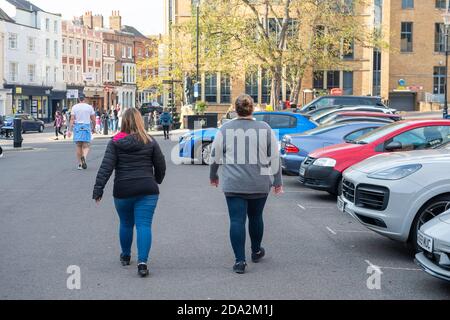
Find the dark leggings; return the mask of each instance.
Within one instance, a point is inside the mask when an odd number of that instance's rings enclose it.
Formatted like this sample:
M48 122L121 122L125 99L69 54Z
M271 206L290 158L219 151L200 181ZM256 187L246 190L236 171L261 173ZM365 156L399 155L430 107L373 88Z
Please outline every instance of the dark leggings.
M256 253L260 251L264 232L263 212L268 197L250 200L238 197L228 197L226 198L228 206L230 218L230 236L231 242L236 259L236 262L241 262L246 261L245 245L246 243L246 227L247 215L249 220L249 232L251 240L252 252Z
M169 138L170 134L170 126L163 126L164 136L165 138Z
M61 127L55 127L55 133L57 138L58 138L58 134L64 135L65 134L61 132Z

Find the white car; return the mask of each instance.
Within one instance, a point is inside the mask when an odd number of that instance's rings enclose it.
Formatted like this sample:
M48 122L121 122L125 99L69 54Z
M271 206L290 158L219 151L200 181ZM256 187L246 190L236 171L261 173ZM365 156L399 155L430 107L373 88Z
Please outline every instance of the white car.
M411 243L418 250L417 237L418 231L422 225L444 212L450 209L450 143L439 149L431 150L380 154L356 165L344 172L342 186L342 193L338 200L338 206L341 211L348 213L369 229L375 232L394 240Z
M424 251L416 255L416 263L421 267L429 274L438 278L448 281L450 281L450 211L449 211L432 220L421 227L417 240L419 247Z

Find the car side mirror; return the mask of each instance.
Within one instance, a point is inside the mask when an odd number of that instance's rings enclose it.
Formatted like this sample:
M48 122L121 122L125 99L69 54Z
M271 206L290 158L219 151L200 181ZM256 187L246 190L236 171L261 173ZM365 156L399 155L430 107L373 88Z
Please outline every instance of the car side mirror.
M392 141L385 146L385 150L389 152L397 151L398 150L402 150L403 148L403 144L397 141Z

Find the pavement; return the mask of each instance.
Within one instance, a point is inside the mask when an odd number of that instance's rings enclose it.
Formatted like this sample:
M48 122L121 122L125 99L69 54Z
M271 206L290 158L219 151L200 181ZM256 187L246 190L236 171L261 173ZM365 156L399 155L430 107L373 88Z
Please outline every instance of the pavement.
M208 168L204 166L176 165L170 160L177 142L157 138L168 161L167 177L161 188L161 196L154 222L154 240L150 263L151 277L147 279L137 277L135 259L131 267L121 268L119 261L118 217L114 210L111 181L101 204L97 205L91 200L94 181L107 144L107 140L94 140L88 162L88 171L76 171L73 144L69 142L29 144L36 149L31 151L7 153L0 161L1 182L0 187L0 255L2 259L0 270L0 299L154 299L159 300L232 299L236 300L291 299L423 299L427 300L450 299L450 285L427 275L413 263L413 257L403 244L392 241L366 230L353 220L336 209L336 199L326 194L301 188L294 177L285 177L285 194L279 197L271 196L265 212L266 231L264 241L268 257L260 264L250 264L247 275L236 275L231 270L234 260L228 237L228 218L224 196L219 190L209 187ZM68 266L79 266L81 274L81 290L68 290ZM382 270L380 290L367 287L374 265Z

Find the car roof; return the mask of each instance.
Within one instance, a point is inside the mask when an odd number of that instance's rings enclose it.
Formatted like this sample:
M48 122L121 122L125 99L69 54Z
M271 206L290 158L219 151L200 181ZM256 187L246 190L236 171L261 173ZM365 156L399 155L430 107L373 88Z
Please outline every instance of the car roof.
M378 112L358 111L344 111L340 112L337 112L337 115L348 116L363 116L370 117L389 118L393 118L393 117L397 118L401 118L401 116L392 114L386 114Z
M329 98L333 98L337 99L341 98L350 99L362 99L360 98L369 99L373 99L380 100L381 98L382 97L368 96L358 96L346 95L340 96L326 95L321 97Z

